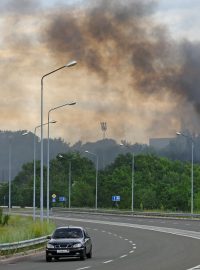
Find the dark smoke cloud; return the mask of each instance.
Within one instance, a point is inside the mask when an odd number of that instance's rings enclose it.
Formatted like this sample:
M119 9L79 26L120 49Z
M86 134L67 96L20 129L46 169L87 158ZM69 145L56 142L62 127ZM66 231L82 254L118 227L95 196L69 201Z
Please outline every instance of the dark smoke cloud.
M117 69L117 66L124 57L127 58L132 51L134 44L146 38L145 36L146 32L145 17L152 14L152 10L154 7L154 2L148 1L148 3L137 1L124 1L123 5L120 1L104 1L89 1L89 4L81 10L74 12L67 7L66 9L62 9L59 13L53 14L49 17L49 23L46 29L46 43L55 55L55 57L63 57L63 54L67 53L74 57L78 58L81 63L86 65L89 70L94 72L103 78L107 78L109 66Z
M166 29L162 26L155 24L151 17L156 7L156 1L122 1L115 0L111 1L104 0L102 1L90 1L86 8L80 10L76 13L68 9L60 11L60 14L52 14L46 29L46 42L55 55L55 57L62 57L67 53L74 57L78 57L82 64L86 65L89 70L96 73L104 79L109 80L109 71L114 72L118 69L125 59L133 79L133 88L143 93L146 96L161 92L170 91L176 95L193 103L195 108L199 111L199 101L200 97L198 89L199 82L200 56L200 45L190 43L186 41L181 44L176 44L171 39Z
M45 13L39 1L12 0L0 5L0 10L15 14L9 19L5 36L8 46L14 53L13 61L18 65L29 66L29 73L41 71L39 60L34 59L35 50L43 48L42 59L50 58L56 63L63 63L63 59L76 59L79 63L82 73L88 82L93 78L97 80L96 86L93 90L97 98L93 120L97 122L103 116L112 124L112 128L118 137L122 137L128 128L124 122L127 121L130 130L130 123L139 122L139 115L144 125L144 132L148 131L150 135L155 133L159 134L159 130L163 132L169 126L170 134L174 133L173 128L178 124L178 120L185 124L190 128L199 127L196 123L197 119L194 115L200 113L199 77L200 71L200 44L187 41L177 42L173 40L165 26L155 21L154 16L157 6L157 1L141 0L96 0L84 1L78 5L66 5L59 2ZM28 16L37 14L37 21L42 20L36 36L28 35L18 35L16 28L22 26L17 23L21 14ZM155 108L158 106L162 113L155 113L144 112L145 104L153 99L155 103ZM20 89L20 84L16 83L18 74L12 78L9 84ZM163 102L167 103L170 109L166 112L162 105L157 105ZM141 111L134 111L135 105L140 103ZM82 89L81 83L79 87L82 94L87 93L88 89ZM29 59L21 57L24 52L29 55ZM120 126L117 124L119 117L124 124ZM79 121L80 115L76 115L75 121ZM187 120L182 118L183 114L187 114ZM81 119L80 127L86 122ZM88 129L85 139L90 132ZM7 75L2 71L3 77Z

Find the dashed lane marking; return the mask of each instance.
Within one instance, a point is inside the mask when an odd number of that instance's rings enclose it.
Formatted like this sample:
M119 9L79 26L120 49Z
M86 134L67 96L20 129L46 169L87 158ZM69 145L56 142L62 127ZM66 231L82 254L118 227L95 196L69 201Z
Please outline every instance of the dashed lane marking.
M106 264L112 262L113 262L113 260L109 260L102 263Z
M123 258L127 256L127 254L120 256L120 258Z
M76 269L76 270L80 270L87 269L91 268L91 266L87 266L85 267Z

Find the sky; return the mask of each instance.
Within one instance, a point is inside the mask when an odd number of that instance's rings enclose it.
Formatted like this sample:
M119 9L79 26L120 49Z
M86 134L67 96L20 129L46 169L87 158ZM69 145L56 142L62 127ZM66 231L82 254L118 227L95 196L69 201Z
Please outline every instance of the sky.
M26 130L34 132L35 127L40 124L40 110L41 80L42 76L64 65L72 60L77 60L77 65L70 68L65 68L44 78L44 122L47 121L48 112L53 108L66 103L77 102L75 106L65 106L50 113L50 118L58 122L50 128L50 137L56 138L60 137L71 145L79 141L85 142L101 140L103 136L100 123L107 122L106 137L114 139L119 142L123 139L131 143L149 143L149 138L164 137L174 137L177 130L187 129L195 133L199 133L200 96L199 92L200 52L200 20L198 12L200 8L200 0L194 0L81 0L73 1L61 0L0 0L0 28L1 32L0 43L0 76L1 80L0 119L1 125L0 130Z

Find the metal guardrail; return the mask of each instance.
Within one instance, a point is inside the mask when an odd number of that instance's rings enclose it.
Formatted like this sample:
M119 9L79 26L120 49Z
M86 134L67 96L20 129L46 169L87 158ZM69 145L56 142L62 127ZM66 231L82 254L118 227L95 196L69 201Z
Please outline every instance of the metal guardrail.
M195 218L200 219L200 214L182 213L154 212L132 211L113 210L99 209L81 208L67 208L57 207L53 207L52 210L52 212L69 212L90 213L98 215L98 214L115 215L122 215L135 216L154 217L161 217L166 218L164 217L173 218Z
M6 243L0 244L0 252L3 251L15 250L26 247L33 246L38 244L45 243L47 240L47 236L42 236L44 237L40 237L38 238L32 239L16 242L10 243Z

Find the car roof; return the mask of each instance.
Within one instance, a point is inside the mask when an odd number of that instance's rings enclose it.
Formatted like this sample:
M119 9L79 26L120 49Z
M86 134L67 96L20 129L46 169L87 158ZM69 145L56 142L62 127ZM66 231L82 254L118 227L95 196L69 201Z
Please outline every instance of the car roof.
M85 230L83 229L85 228L76 226L72 226L68 225L70 226L61 226L56 228L55 230L60 229L70 229L68 228L73 229L78 229Z

